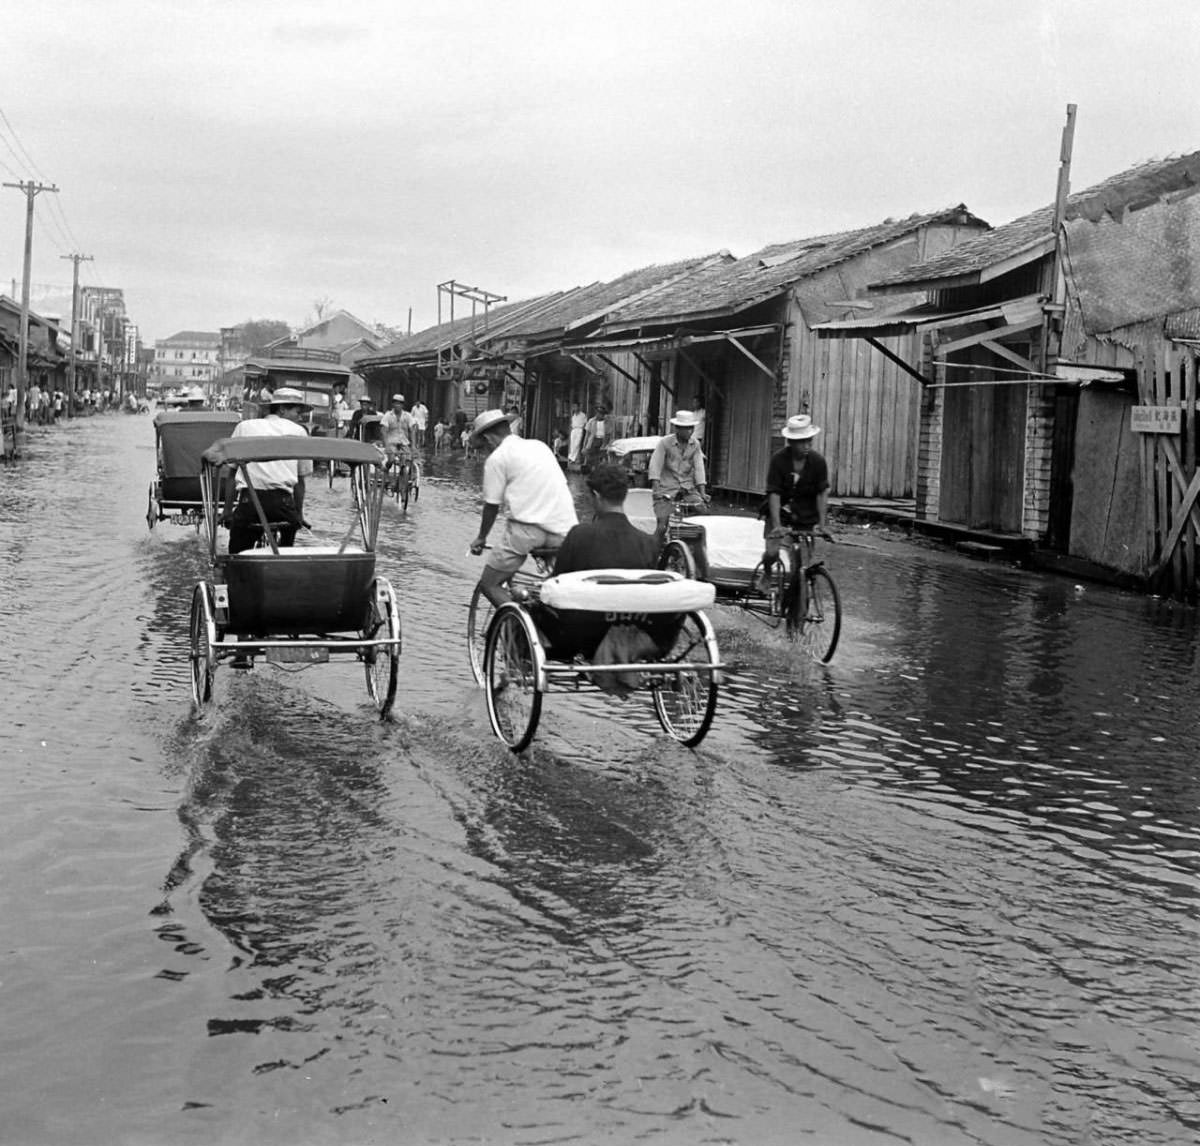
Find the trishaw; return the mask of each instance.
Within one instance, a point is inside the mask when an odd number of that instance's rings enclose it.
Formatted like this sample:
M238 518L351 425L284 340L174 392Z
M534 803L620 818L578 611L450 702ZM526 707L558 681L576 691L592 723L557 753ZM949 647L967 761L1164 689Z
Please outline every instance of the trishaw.
M808 531L790 530L792 548L782 548L763 592L762 580L763 526L760 519L730 515L700 514L672 517L661 561L663 567L713 584L718 602L736 605L776 628L782 623L788 636L820 663L829 663L836 649L841 629L841 605L835 582L822 561L813 558L813 534Z
M384 481L385 491L393 496L401 505L402 510L407 511L410 499L415 501L419 498L422 470L419 462L414 457L406 463L387 465L382 414L371 414L363 416L358 422L354 435L357 440L373 445L379 451L384 469ZM330 466L330 482L331 486L334 469Z
M714 630L703 609L713 605L714 587L664 571L604 569L555 575L541 582L537 599L507 601L494 612L487 631L483 670L489 721L496 736L513 751L521 751L531 743L539 723L543 695L555 688L601 688L612 693L648 690L661 727L686 747L698 744L708 732L715 713L722 666ZM598 653L613 636L613 626L622 627L641 651L629 661L596 660Z
M241 416L236 412L201 410L174 410L157 413L154 418L158 475L149 488L147 523L152 530L158 521L169 520L178 525L200 525L203 521L201 483L201 455L213 442L230 435Z
M603 452L602 459L605 463L617 465L626 470L629 476L631 489L647 488L649 484L648 469L650 458L655 448L664 435L651 435L615 439L606 446Z
M373 446L343 439L284 437L223 438L204 451L201 482L214 577L195 586L191 608L190 649L193 699L201 709L212 700L215 669L224 660L241 669L252 668L254 657L292 671L327 662L334 656L351 657L365 665L367 693L385 719L395 700L401 644L401 624L395 594L387 579L376 575L375 549L383 497L382 462ZM324 460L348 467L352 502L352 517L338 546L279 546L279 522L270 522L247 469L253 463L279 460ZM218 549L218 527L227 523L234 508L236 474L245 482L244 494L256 513L262 533L262 546L231 555Z

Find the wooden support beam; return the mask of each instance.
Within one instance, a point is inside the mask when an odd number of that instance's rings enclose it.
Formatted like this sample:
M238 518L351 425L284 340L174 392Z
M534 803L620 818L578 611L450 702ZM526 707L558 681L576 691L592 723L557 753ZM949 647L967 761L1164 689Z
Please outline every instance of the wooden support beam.
M1164 543L1162 552L1149 579L1153 582L1159 578L1171 560L1188 521L1191 519L1193 509L1200 494L1200 470L1198 470L1189 484L1178 507L1175 519Z
M886 358L899 367L902 371L918 381L925 387L934 386L933 382L922 374L903 359L873 337L869 337L864 340Z
M659 385L669 393L674 398L676 393L675 389L665 377L659 376ZM633 351L633 355L653 376L653 365L639 354Z
M939 344L936 355L939 359L958 350L965 349L983 342L991 341L1037 328L1041 326L1041 317L992 328L961 338Z
M568 353L568 357L577 363L594 376L599 376L602 372L598 370L575 353Z
M981 345L996 355L1013 364L1034 374L1040 373L1031 361L999 343L992 340L982 340Z
M726 334L726 340L735 347L771 379L773 383L778 383L777 373L769 368L755 355L747 348L735 337L731 334Z
M699 376L715 390L723 395L725 394L724 388L709 375L706 373L696 360L689 354L685 348L680 347L679 353L693 368Z
M601 353L595 355L608 365L615 371L634 383L635 387L640 390L642 383L641 379L623 368L606 355Z

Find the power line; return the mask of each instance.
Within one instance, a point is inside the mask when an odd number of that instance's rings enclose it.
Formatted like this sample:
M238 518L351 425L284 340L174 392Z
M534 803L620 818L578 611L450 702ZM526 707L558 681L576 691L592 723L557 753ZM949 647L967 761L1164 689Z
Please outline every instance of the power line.
M0 107L0 119L6 127L22 153L24 155L29 167L40 179L44 179L44 177L38 168L32 157L21 141L17 133L8 119L2 107ZM8 150L12 150L11 145Z

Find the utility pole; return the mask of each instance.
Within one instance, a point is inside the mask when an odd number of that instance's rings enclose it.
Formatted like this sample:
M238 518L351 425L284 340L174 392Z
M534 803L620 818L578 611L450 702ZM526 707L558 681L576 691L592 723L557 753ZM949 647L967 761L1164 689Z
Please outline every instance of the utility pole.
M18 433L25 428L25 399L27 388L28 331L34 200L37 194L46 191L57 193L57 186L25 181L14 183L4 183L3 187L21 190L27 198L24 255L24 275L20 321L16 424L15 428Z
M63 259L70 259L73 263L73 283L71 329L71 356L69 362L67 404L68 417L74 416L77 368L78 318L79 278L79 262L84 261L93 261L93 256L75 253L59 257Z
M1060 150L1060 161L1053 214L1053 236L1054 242L1051 278L1049 286L1049 304L1043 308L1042 344L1041 348L1042 360L1038 365L1043 372L1048 372L1051 366L1050 357L1056 358L1061 350L1061 338L1065 313L1065 294L1062 281L1063 273L1062 233L1070 187L1070 176L1077 105L1068 103Z

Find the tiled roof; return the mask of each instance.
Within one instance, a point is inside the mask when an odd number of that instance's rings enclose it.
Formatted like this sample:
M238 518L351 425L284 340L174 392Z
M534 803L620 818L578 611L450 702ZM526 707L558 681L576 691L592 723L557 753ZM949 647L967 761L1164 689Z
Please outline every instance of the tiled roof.
M709 267L651 292L630 305L616 308L604 325L609 329L649 324L679 317L699 317L743 310L780 293L785 288L812 275L902 237L932 222L953 221L982 223L961 204L948 209L884 222L863 228L770 245L746 257Z
M955 278L968 278L994 265L1034 248L1053 236L1053 205L1049 205L959 244L942 254L871 285L882 287L908 286ZM1165 194L1200 183L1200 151L1187 156L1146 162L1068 197L1066 217L1096 219L1106 212L1115 215L1155 201Z
M163 345L168 343L181 342L194 343L196 342L219 345L221 340L220 334L216 332L196 331L185 330L176 333L168 338L158 340L157 345Z

